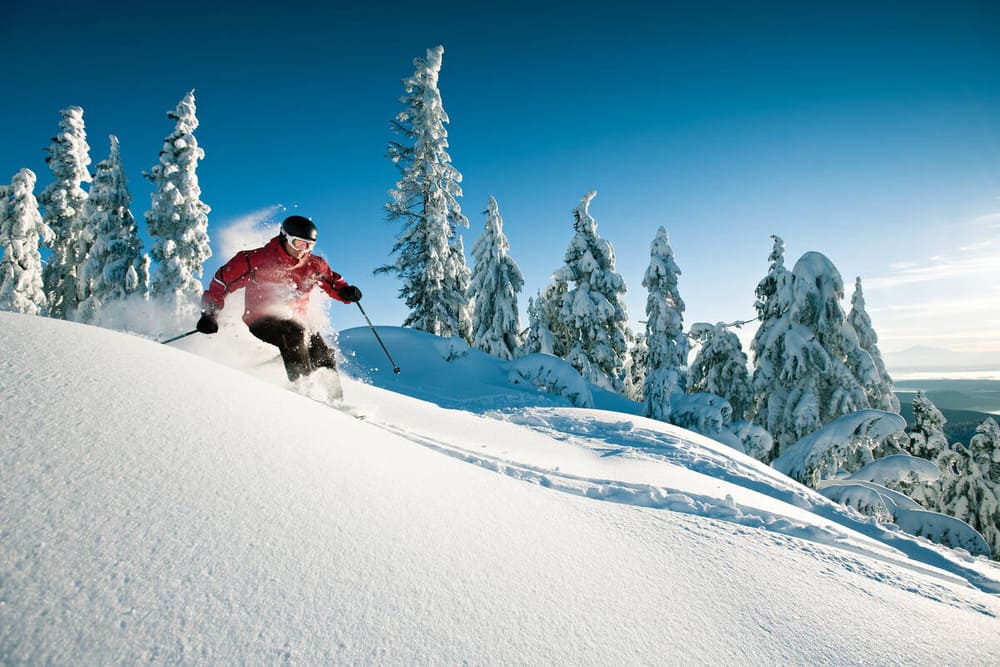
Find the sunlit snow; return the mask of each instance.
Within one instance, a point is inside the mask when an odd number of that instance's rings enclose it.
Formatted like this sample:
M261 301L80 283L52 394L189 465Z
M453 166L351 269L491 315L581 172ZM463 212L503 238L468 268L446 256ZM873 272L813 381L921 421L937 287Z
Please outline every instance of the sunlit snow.
M378 329L402 371L397 376L367 327L339 334L345 401L334 408L293 392L272 350L255 344L236 323L215 336L192 336L169 346L116 332L43 318L0 313L0 662L4 664L579 664L989 664L1000 654L1000 566L867 519L721 443L635 414L631 403L593 387L586 409L520 380L512 365L424 333L389 327Z

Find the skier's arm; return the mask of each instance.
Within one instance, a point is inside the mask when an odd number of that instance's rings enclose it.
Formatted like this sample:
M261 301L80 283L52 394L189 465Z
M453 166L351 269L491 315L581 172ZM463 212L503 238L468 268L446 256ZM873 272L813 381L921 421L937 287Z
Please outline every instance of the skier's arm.
M218 269L202 298L202 311L213 314L223 309L226 297L229 293L245 286L252 277L253 270L248 253L240 252L234 258Z
M360 291L357 290L358 298L354 300L351 296L356 288L352 288L352 286L337 273L333 271L324 263L323 269L320 282L324 290L330 297L342 302L349 304L360 299Z

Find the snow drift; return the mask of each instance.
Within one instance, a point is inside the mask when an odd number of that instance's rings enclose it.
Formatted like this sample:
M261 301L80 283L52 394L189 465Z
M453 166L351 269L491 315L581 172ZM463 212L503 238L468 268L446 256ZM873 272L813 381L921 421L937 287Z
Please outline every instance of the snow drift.
M391 377L359 332L344 332L341 346L359 380L344 379L346 409L335 409L294 394L268 365L246 372L143 339L65 322L0 312L0 662L43 664L224 663L255 664L672 664L987 663L1000 651L1000 600L987 592L1000 581L996 565L876 526L717 442L631 415L557 405L542 393L534 407L498 365L487 380L468 384L436 374L450 365L420 338L389 328L382 335L404 362L401 376ZM429 403L422 391L454 404L475 403L477 413ZM191 349L225 344L225 338L190 340ZM396 383L403 393L372 386Z

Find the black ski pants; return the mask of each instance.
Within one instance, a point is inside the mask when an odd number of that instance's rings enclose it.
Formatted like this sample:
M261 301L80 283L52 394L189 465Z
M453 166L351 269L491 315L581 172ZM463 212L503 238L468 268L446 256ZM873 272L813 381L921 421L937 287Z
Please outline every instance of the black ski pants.
M294 381L318 368L329 368L336 371L335 352L328 347L320 334L310 332L301 324L292 320L269 317L263 317L249 325L249 330L257 338L279 348L289 381Z

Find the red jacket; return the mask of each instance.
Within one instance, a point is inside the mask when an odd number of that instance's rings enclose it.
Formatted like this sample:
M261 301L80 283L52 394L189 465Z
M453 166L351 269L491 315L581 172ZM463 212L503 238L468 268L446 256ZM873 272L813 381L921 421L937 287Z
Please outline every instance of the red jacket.
M264 316L305 321L310 292L318 285L331 297L345 303L351 302L341 297L339 291L349 285L340 275L332 271L325 260L311 253L299 261L286 251L280 237L276 236L261 248L241 251L217 271L202 299L202 308L207 312L217 312L223 308L228 294L241 288L246 288L243 319L248 325Z

